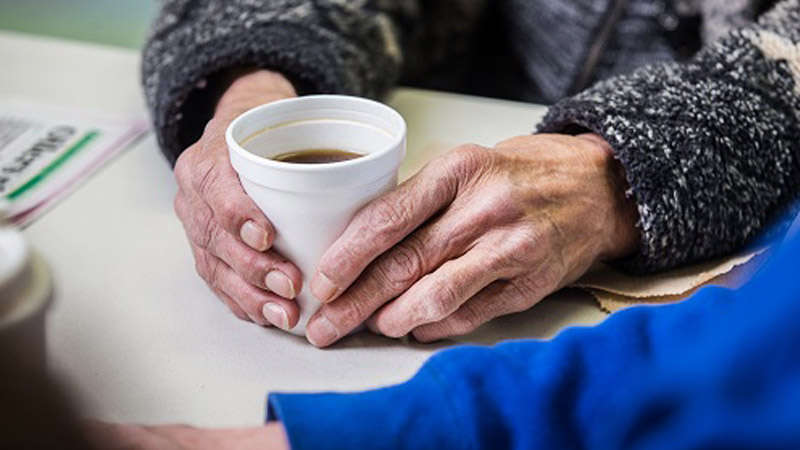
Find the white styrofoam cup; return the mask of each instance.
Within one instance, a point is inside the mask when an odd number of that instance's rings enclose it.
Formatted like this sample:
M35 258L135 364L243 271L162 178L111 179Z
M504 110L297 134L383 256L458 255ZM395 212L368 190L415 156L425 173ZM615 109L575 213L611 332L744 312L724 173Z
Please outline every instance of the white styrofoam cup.
M303 276L303 286L297 298L301 313L299 323L290 332L303 336L308 320L321 304L310 294L309 283L322 255L343 231L357 210L376 197L397 185L398 169L406 155L406 124L402 117L389 106L364 98L334 95L316 95L282 100L257 107L246 112L233 121L227 130L226 136L231 162L238 174L245 191L270 220L275 229L274 249L296 264ZM320 164L298 164L277 161L270 159L282 153L308 149L337 149L359 153L366 156L346 161Z

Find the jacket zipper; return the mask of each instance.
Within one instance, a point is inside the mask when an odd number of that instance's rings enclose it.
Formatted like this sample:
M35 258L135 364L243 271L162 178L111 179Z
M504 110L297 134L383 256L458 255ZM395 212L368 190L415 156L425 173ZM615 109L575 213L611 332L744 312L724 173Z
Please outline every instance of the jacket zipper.
M597 36L587 52L583 67L579 76L573 85L571 90L571 95L577 94L586 88L592 80L592 76L606 47L608 44L617 25L621 19L629 0L613 0L613 1L603 19L603 23L597 34Z

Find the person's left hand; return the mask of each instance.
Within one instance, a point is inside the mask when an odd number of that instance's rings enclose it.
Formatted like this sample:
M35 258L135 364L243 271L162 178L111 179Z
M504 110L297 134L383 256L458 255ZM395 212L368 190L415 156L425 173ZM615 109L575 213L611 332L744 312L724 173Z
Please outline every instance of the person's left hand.
M624 195L627 185L621 165L614 158L609 145L598 135L538 135L517 137L499 144L493 149L472 145L462 146L430 163L410 180L361 209L338 240L325 253L311 282L311 292L324 304L307 325L307 339L316 346L328 346L366 321L371 331L398 338L410 333L422 342L466 333L495 317L528 309L547 295L577 279L597 260L613 259L632 253L639 243L636 204Z
M181 425L155 426L121 425L92 421L85 425L86 434L94 448L101 450L248 450L280 450L289 449L288 439L281 423L271 423L265 426L246 428L224 429L204 429Z

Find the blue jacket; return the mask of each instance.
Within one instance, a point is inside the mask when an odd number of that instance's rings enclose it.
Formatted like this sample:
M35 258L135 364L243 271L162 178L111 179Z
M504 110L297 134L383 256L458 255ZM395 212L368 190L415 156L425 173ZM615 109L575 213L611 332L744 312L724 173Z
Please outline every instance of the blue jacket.
M616 314L594 328L569 328L550 341L512 341L492 347L467 346L444 351L433 356L410 381L396 386L360 393L273 394L269 397L268 420L283 421L293 449L366 448L393 449L475 449L479 448L554 449L800 449L800 232L780 246L768 264L739 291L709 286L681 304L661 307L637 307Z

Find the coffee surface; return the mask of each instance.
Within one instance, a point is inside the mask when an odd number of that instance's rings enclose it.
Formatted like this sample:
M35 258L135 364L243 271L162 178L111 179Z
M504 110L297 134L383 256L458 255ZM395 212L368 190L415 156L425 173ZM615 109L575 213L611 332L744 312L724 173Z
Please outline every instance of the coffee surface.
M308 149L283 153L271 158L274 160L287 163L306 164L317 164L341 162L359 158L365 155L361 154L337 149Z

